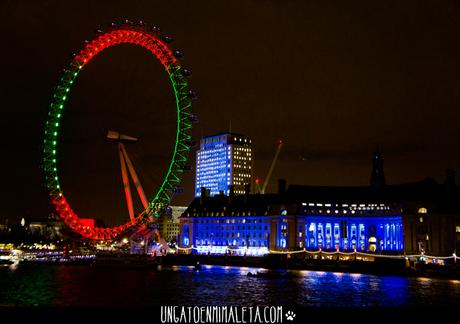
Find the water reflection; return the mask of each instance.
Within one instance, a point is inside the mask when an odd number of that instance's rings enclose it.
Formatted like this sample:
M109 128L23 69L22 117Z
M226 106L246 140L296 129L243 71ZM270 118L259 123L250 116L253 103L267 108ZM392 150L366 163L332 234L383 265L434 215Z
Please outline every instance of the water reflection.
M271 271L264 269L215 266L204 265L198 270L193 266L163 266L156 271L57 265L37 265L31 266L19 265L14 272L6 268L0 268L0 304L14 305L101 306L141 306L170 304L187 305L290 305L339 307L358 306L375 306L460 305L460 282L456 280L448 280L421 278L412 278L331 272L301 271Z

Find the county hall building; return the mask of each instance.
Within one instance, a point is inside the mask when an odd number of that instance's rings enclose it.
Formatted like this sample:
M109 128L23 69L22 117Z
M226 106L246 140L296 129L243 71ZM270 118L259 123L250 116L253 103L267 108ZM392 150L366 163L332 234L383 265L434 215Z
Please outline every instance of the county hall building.
M279 180L278 193L264 194L251 194L248 182L242 194L236 194L233 185L229 185L227 195L223 189L212 196L205 186L200 188L200 192L180 217L179 248L190 253L224 255L243 255L262 256L272 252L283 252L304 250L315 251L354 251L384 254L396 254L425 252L440 255L452 255L460 246L460 219L457 205L458 189L450 173L445 184L439 184L429 179L413 183L397 185L386 185L383 173L383 161L378 151L374 156L370 185L358 187L338 187L291 185L287 188L285 180Z

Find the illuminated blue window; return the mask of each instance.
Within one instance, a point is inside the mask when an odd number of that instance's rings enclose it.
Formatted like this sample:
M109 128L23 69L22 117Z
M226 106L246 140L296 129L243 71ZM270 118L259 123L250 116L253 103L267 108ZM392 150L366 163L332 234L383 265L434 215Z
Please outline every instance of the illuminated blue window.
M359 234L358 238L359 240L359 244L358 246L360 251L365 251L366 247L366 241L365 228L364 224L359 224L358 229L359 227Z
M189 233L189 226L188 224L184 224L182 230L182 245L185 246L189 246L190 242Z
M334 223L334 238L333 236L334 242L334 249L336 250L340 248L340 227L339 223Z
M307 247L310 248L315 248L317 247L316 238L316 223L307 223L306 228L307 237L306 238L307 241L305 242Z
M332 224L328 223L326 225L326 232L325 236L326 240L326 249L331 249L332 238L331 231L332 233L331 225Z
M323 231L323 224L321 223L319 223L317 229L317 236L318 248L323 248L323 236L324 238Z
M345 251L351 251L355 250L365 252L383 252L387 251L398 252L403 251L404 247L403 240L403 235L402 216L331 216L321 216L305 216L305 246L311 250L316 250L320 249L333 251L338 249Z
M286 248L288 245L288 224L286 219L282 217L281 216L278 226L278 234L277 247L280 248Z

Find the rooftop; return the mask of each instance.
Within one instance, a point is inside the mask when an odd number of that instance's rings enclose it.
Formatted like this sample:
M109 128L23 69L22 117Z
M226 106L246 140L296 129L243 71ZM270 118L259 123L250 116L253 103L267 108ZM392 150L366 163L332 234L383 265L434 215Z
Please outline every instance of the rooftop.
M437 183L432 179L426 179L418 182L385 186L380 188L369 186L345 186L341 187L327 186L295 185L290 185L284 193L252 194L230 196L224 195L216 195L212 197L195 198L185 211L183 215L209 214L214 213L240 213L244 212L254 215L264 215L285 206L298 209L302 206L317 206L317 204L324 204L328 206L349 206L353 205L377 206L394 206L400 206L410 203L428 203L441 211L447 210L449 204L457 208L460 204L458 187L454 188L453 196L449 198L449 189L446 185ZM367 212L373 208L366 208Z

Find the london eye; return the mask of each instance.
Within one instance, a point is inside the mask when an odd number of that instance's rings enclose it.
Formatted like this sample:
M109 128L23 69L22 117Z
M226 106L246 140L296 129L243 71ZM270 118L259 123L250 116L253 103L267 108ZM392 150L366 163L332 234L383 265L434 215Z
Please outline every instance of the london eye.
M47 189L50 201L53 206L58 217L74 232L90 240L111 240L128 230L150 222L161 215L168 206L174 194L178 189L184 172L190 167L187 162L188 154L193 142L191 138L192 123L196 121L196 116L191 113L192 102L196 97L196 93L189 88L188 78L191 74L190 70L183 68L179 62L183 55L181 51L171 49L169 45L172 39L167 36L162 36L158 27L147 25L141 21L137 23L125 21L121 24L113 24L105 31L99 30L93 39L86 42L84 46L75 56L63 73L52 97L45 128L43 154L43 165ZM132 209L129 205L129 198L125 188L126 197L130 211L130 219L125 223L111 227L88 226L82 219L86 218L78 216L71 207L62 189L58 166L58 162L60 150L60 139L59 135L62 130L62 119L64 115L66 104L71 97L71 90L79 75L91 61L97 55L105 49L121 44L128 44L142 47L153 54L161 63L168 75L174 93L176 117L175 122L175 140L171 158L166 172L161 183L152 197L146 198L141 188L136 185L142 201L144 210L137 214L133 214ZM123 168L124 162L136 182L135 173L121 141L119 148L125 185L126 172ZM115 134L120 137L119 133L111 132L112 140Z

